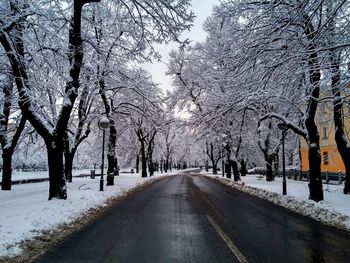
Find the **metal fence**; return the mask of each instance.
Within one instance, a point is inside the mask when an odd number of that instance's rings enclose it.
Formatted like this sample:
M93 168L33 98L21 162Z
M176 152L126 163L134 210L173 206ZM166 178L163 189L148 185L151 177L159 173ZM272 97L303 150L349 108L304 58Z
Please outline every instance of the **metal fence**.
M336 172L332 172L324 171L326 172L321 172L321 177L325 182L326 183L331 183L342 184L345 179L345 175L344 173L340 171ZM294 169L289 169L285 171L286 173L286 178L291 179L303 181L309 181L309 171L302 171ZM281 177L283 176L283 172L279 170L279 171L274 170L273 173L274 177ZM265 171L261 171L254 173L257 174L261 174L266 176L266 169Z
M335 183L342 184L344 180L345 182L345 175L344 173L340 171L336 172L332 172L324 171L326 172L321 172L321 177L325 182L326 183L330 183L332 180L332 183ZM309 181L309 171L304 171L300 172L299 170L300 175L299 177L300 179L298 180L305 180Z

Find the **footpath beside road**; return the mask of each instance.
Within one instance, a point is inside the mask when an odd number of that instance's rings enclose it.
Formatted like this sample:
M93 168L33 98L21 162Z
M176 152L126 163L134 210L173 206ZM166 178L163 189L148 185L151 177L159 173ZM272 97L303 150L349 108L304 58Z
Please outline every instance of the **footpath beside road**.
M322 225L311 219L298 215L283 208L220 184L206 177L183 173L175 176L171 176L155 182L116 205L88 226L72 235L47 253L39 258L34 262L222 262L342 262L349 258L350 236L344 232Z

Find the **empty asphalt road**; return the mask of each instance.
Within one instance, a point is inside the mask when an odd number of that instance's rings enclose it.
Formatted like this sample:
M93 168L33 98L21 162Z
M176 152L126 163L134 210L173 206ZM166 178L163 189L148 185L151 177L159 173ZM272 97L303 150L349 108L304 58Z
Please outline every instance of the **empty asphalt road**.
M73 235L34 262L150 262L154 263L161 262L276 262L350 262L350 235L322 225L310 219L297 215L282 208L219 184L205 177L188 174L179 174L158 181L131 196L111 209L98 219Z

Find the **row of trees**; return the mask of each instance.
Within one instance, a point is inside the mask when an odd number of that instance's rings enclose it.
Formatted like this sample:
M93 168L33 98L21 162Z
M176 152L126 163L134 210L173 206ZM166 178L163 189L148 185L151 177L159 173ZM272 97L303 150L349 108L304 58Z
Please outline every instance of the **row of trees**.
M131 167L141 158L142 177L153 173L154 167L163 159L167 168L172 163L188 162L203 164L207 158L216 172L220 160L225 159L227 176L238 180L247 165L266 163L267 180L273 180L272 163L279 157L282 135L276 124L283 122L291 131L287 137L292 154L298 155L299 136L303 137L309 146L310 188L310 200L321 201L323 197L320 169L319 136L315 120L317 107L331 103L334 112L335 138L346 168L345 194L350 192L350 150L344 126L346 99L349 93L345 87L349 82L348 62L349 30L349 0L275 1L223 1L204 25L208 35L206 42L190 45L185 41L179 50L171 53L168 74L173 77L174 91L166 100L147 73L139 67L140 63L159 57L152 44L172 40L180 42L178 38L181 32L189 28L194 16L188 10L189 0L165 1L106 1L100 0L38 1L0 0L0 83L1 87L0 140L3 159L3 176L2 189L11 189L12 156L17 148L17 155L34 151L31 142L41 141L37 147L46 147L50 181L49 199L67 197L66 180L71 181L74 159L80 147L91 156L98 156L100 143L93 143L99 136L97 121L103 115L109 119L107 157L107 184L113 184L117 165L117 156L122 157L119 163ZM165 104L173 107L186 108L191 112L190 128L179 125L168 110L163 109ZM91 150L91 144L97 145Z
M143 62L159 57L153 48L153 44L171 40L178 41L179 34L190 27L194 15L188 11L189 0L170 1L114 1L92 0L57 1L36 1L2 0L0 20L0 80L2 91L0 125L0 139L3 157L3 176L2 189L11 189L11 162L12 156L24 130L28 129L25 134L39 133L47 152L49 175L49 198L67 199L66 180L72 180L71 171L75 154L79 146L91 133L101 115L105 115L109 119L108 162L108 184L113 184L116 137L118 126L116 121L124 121L132 126L141 144L141 154L148 150L148 158L152 159L152 152L154 136L161 123L145 124L144 119L156 112L161 106L158 89L150 80L149 76L136 65ZM149 145L149 150L143 147L145 140ZM150 126L158 128L155 130L147 130Z
M310 199L317 201L323 200L319 135L315 121L318 105L332 102L334 115L335 137L338 149L346 167L345 195L350 192L350 150L344 125L346 99L349 93L346 88L349 81L348 63L349 59L349 0L325 1L321 0L259 1L232 0L223 2L215 8L213 15L207 20L204 26L208 36L205 42L187 46L171 53L168 72L172 77L176 88L172 97L173 105L186 106L192 113L191 121L200 127L200 135L205 138L209 146L208 152L214 168L220 155L225 156L228 170L227 176L231 177L231 170L238 181L238 163L245 167L246 161L258 163L257 151L261 151L267 170L267 180L273 180L272 168L273 162L278 156L282 138L278 123L285 123L291 131L288 135L289 147L298 151L298 135L307 142L310 172Z

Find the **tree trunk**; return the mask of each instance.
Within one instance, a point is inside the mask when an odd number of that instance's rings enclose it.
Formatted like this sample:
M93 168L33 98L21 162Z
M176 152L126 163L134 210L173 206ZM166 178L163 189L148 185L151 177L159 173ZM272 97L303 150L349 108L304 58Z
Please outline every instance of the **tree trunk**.
M136 173L139 173L139 154L137 154L136 157Z
M226 177L230 179L232 178L231 165L230 166L229 161L227 161L227 163L225 165Z
M238 168L238 166L236 161L230 160L230 163L232 164L230 164L232 168L234 179L234 181L239 181L240 179Z
M63 199L67 199L67 194L65 180L64 175L63 154L63 150L55 145L55 143L46 142L48 158L49 180L50 184L49 189L49 200L54 198Z
M317 202L323 200L323 192L321 176L321 160L319 142L319 136L316 124L315 123L315 117L317 109L320 89L321 74L320 69L320 64L316 50L317 48L315 41L317 32L314 28L310 17L306 15L305 18L304 30L309 42L307 49L309 51L308 64L309 81L311 85L309 94L308 95L309 99L307 107L305 122L305 126L308 132L309 141L308 144L309 172L309 180L310 178L309 188L310 192L309 199L313 200Z
M154 148L154 140L157 133L157 130L154 130L152 135L149 137L150 136L146 136L150 139L146 140L148 141L147 152L147 156L149 167L148 165L149 171L150 176L153 176L154 172L153 154Z
M240 171L241 169L241 176L246 176L247 172L246 163L244 159L241 159L240 163L241 167Z
M310 192L309 199L313 200L317 202L323 200L323 193L321 177L321 159L319 151L319 147L313 143L312 142L309 146L308 156L309 160L309 177L310 181L309 186ZM315 137L319 137L318 135L316 136L312 136Z
M11 149L3 149L3 155L2 153L3 161L2 180L2 190L11 190L12 178L12 155L13 153Z
M110 123L109 130L110 131L109 136L108 148L107 159L108 164L107 173L107 186L114 185L115 164L115 156L116 136L116 129L114 125L114 119L113 121L111 117L110 119Z
M208 172L209 171L209 167L208 160L205 160L205 171Z
M271 141L270 143L271 132L268 132L268 133L263 141L263 143L260 139L261 133L260 129L258 130L259 138L259 142L258 140L259 147L263 153L266 169L266 181L273 181L274 179L272 169L272 164L274 157L277 154L278 150L276 153L276 147L275 149L271 151ZM272 123L269 119L268 126L269 131L273 130L272 129ZM260 118L259 123L259 128L261 124L260 122L263 121Z
M316 124L315 123L315 115L316 113L319 95L319 89L320 75L319 66L313 61L317 59L317 55L313 53L310 56L309 67L314 70L310 70L310 81L313 86L309 101L308 109L308 114L306 114L305 125L308 132L309 138L308 152L309 164L309 176L310 180L309 187L310 192L309 199L313 200L317 202L323 200L323 192L321 176L321 160L319 142L319 136Z
M149 152L148 155L148 168L150 176L153 176L154 172L154 167L153 156L153 152Z
M64 161L65 169L65 177L67 181L71 183L72 181L72 171L73 165L74 153L65 153L65 163Z
M346 134L344 131L344 126L343 99L339 88L340 82L340 76L339 59L337 59L333 53L332 60L332 69L333 73L332 80L333 107L334 113L333 120L334 118L335 132L335 139L339 153L343 161L345 168L345 175L346 173L344 189L343 190L344 194L350 194L350 148L348 142L346 138Z
M218 171L217 170L217 164L214 160L212 163L213 169L213 174L215 174L216 175Z
M169 160L168 155L165 161L164 167L162 168L164 168L164 172L167 173L169 164Z
M115 159L113 155L111 155L107 154L107 161L108 165L107 172L107 184L105 185L109 186L114 185L114 181L115 167Z
M150 177L153 176L154 172L154 165L152 161L149 161L148 169L149 171Z
M70 145L68 135L68 133L66 133L64 137L63 143L64 147L64 168L65 178L67 182L72 182L72 165L73 167L72 161L73 163L72 156L70 150Z
M273 165L272 165L274 157L270 155L266 159L265 157L266 167L266 181L274 181L273 170Z
M147 177L147 163L146 154L145 150L144 141L141 141L141 177Z
M213 143L210 143L210 148L207 142L206 144L206 153L208 157L209 157L212 164L213 170L213 174L217 174L217 164L220 158L220 153L219 155L219 159L218 157L217 161L214 155L214 148ZM206 166L205 168L207 173L208 171L208 162L206 159Z

